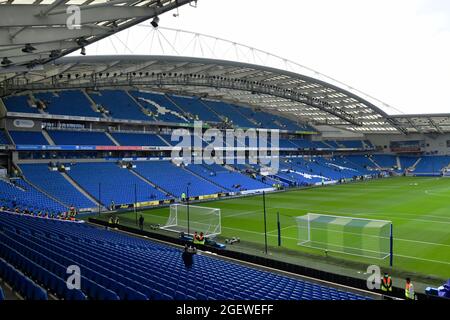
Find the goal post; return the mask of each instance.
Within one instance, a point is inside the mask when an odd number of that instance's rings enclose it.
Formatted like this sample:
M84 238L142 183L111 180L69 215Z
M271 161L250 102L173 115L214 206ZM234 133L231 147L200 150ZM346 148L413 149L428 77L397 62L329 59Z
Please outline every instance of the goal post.
M371 258L380 259L385 259L390 258L390 265L392 265L393 251L393 230L392 221L368 219L312 213L309 213L303 216L296 217L298 232L298 245L326 251Z
M191 234L203 232L205 237L212 237L221 234L221 210L217 208L180 204L172 204L170 207L170 215L165 225L160 228L175 232L182 232Z

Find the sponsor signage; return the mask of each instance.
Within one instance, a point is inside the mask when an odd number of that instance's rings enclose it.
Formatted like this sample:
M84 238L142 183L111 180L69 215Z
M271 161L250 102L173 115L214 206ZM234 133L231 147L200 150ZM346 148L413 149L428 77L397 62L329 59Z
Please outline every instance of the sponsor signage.
M218 194L213 194L211 195L205 195L197 197L199 198L199 200L213 199L218 198Z
M13 121L13 125L18 128L33 128L35 126L35 122L33 120L21 119L16 119Z
M161 203L158 201L148 201L146 202L141 202L137 203L137 205L135 206L140 207L157 206Z

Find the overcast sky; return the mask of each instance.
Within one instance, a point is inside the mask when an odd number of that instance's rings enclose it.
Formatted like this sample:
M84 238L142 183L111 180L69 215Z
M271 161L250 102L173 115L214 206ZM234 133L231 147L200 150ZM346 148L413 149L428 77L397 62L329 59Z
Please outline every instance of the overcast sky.
M192 8L187 5L179 9L179 17L173 17L173 12L161 16L160 26L178 28L213 35L238 42L282 56L326 74L375 97L399 109L405 113L450 113L450 0L199 0L197 8Z

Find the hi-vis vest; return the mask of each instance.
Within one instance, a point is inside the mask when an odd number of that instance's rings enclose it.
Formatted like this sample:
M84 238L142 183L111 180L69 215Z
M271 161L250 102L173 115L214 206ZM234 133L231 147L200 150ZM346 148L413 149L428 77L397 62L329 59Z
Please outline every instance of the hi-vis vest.
M407 283L405 289L405 297L408 299L414 299L414 287L412 283Z
M205 238L204 236L196 235L198 236L194 236L193 243L196 244L205 244Z
M381 290L385 292L391 292L392 290L392 281L390 276L386 277L388 278L384 277L383 278L381 284Z

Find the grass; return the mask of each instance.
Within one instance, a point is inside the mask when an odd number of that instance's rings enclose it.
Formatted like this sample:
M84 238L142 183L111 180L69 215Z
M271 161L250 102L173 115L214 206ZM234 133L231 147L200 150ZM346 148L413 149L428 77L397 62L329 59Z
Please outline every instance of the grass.
M325 250L309 248L297 245L297 228L294 218L309 212L325 214L392 221L394 228L394 264L393 271L404 272L412 272L441 279L450 279L450 178L425 178L399 177L340 185L321 187L270 194L266 196L268 242L270 251L279 255L290 255L300 259L302 254L312 257L323 258ZM221 209L222 219L222 229L221 240L235 236L240 237L242 243L232 248L261 250L264 243L264 233L262 196L252 196L204 203L199 205ZM388 259L382 260L329 252L330 257L343 263L370 264L388 266ZM147 223L151 222L164 224L169 214L169 207L142 211ZM281 214L282 246L277 248L277 211ZM123 214L121 221L135 222L134 212Z

